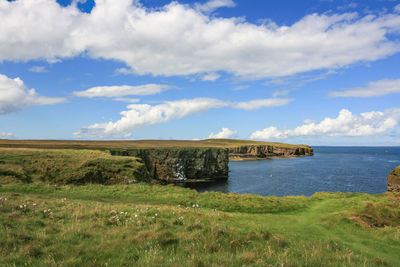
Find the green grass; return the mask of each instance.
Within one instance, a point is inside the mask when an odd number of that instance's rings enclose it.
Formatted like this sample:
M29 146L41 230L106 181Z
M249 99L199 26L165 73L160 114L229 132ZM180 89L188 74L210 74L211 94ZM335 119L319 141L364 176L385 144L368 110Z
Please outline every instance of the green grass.
M235 139L209 139L196 141L184 140L147 140L125 141L82 141L60 140L5 140L0 139L0 147L19 147L42 148L56 148L63 149L61 148L78 149L102 149L106 150L111 149L130 149L153 148L161 148L165 149L172 148L226 148L250 145L267 145L276 147L291 148L297 148L299 147L310 148L306 145L296 145L281 143L243 140Z
M0 266L400 266L400 193L370 194L317 193L311 197L263 197L256 195L225 194L214 192L198 193L192 190L170 185L165 186L137 183L141 180L147 180L144 164L138 158L113 156L107 151L79 149L52 149L48 150L36 148L0 148ZM231 140L217 140L223 143ZM132 182L136 184L123 185Z
M365 194L319 193L311 197L263 197L251 195L212 193L198 193L192 190L171 186L140 184L106 186L100 185L70 186L54 186L39 184L10 184L0 186L0 266L11 266L110 266L400 266L400 193L389 193L374 195Z
M123 184L140 181L144 181L149 179L144 165L139 159L132 157L125 157L113 156L108 152L92 150L54 149L50 150L26 148L0 148L0 184L20 182L27 183L33 182L38 183L65 184L83 184L90 183L113 184Z

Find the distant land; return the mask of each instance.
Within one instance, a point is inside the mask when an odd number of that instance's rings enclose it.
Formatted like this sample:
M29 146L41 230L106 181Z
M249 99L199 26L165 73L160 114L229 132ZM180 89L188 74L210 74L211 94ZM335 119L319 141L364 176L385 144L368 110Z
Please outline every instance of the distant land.
M37 154L36 161L41 153L50 153L61 162L65 157L65 150L101 150L114 156L129 156L139 159L136 165L140 170L140 174L144 177L138 177L137 170L131 179L125 179L125 181L150 181L183 182L200 182L222 180L228 180L228 166L229 160L249 160L282 157L313 156L313 149L306 145L295 145L279 143L253 141L229 139L208 139L198 141L176 140L150 140L128 141L82 141L60 140L0 140L0 149L4 154L27 153L27 149L31 149L28 154ZM25 164L30 160L12 162L18 165ZM106 170L96 170L97 176ZM112 159L103 154L100 158ZM33 149L49 149L46 152ZM96 180L104 182L104 178L97 178ZM44 178L50 175L42 172ZM64 183L70 183L63 178ZM80 159L86 161L85 156ZM117 183L124 183L121 179ZM93 178L88 180L94 182ZM86 157L91 159L91 155ZM23 150L15 150L17 148Z

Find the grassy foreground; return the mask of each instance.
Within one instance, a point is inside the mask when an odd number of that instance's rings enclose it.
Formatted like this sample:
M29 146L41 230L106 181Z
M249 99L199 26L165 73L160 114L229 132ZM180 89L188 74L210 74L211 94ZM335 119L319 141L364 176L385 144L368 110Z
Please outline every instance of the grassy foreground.
M69 186L55 186L40 184L19 184L0 185L0 266L212 266L400 266L400 193L388 193L377 195L362 194L318 193L311 197L265 197L250 195L211 193L200 193L184 188L143 184L105 186L101 185Z

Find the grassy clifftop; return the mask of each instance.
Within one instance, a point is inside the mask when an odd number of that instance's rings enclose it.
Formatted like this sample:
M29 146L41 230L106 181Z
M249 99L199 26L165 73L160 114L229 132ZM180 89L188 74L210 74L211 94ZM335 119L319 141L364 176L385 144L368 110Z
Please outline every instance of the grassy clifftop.
M12 161L3 174L0 167L0 177L12 172L14 177L20 180L29 181L32 171L36 164L32 163L34 149L43 149L38 155L36 161L40 161L39 165L43 165L43 169L36 168L32 173L38 177L40 172L45 174L39 179L56 183L63 181L67 183L126 183L130 181L142 181L152 179L173 182L179 181L196 182L228 179L228 166L229 160L248 159L261 159L265 158L313 155L313 149L307 146L253 141L226 139L209 139L200 141L158 140L120 141L74 141L52 140L0 140L0 151L3 151L3 161L7 162L11 150L17 152L31 149L31 155L10 155L11 160L23 157L23 161L18 163L17 160ZM102 154L102 159L98 159L87 162L88 153L100 154L90 150L97 150L114 155L139 157L144 164L145 170L140 165L138 160L126 159L134 165L125 164L122 158L112 158L108 155ZM75 161L68 154L76 153ZM44 149L47 149L51 156L46 156ZM63 168L68 168L65 175ZM124 170L124 166L128 166L128 170ZM78 173L73 174L74 168ZM71 178L64 178L67 174ZM66 154L63 150L70 151ZM79 177L74 180L74 175ZM52 156L55 160L49 160Z
M132 157L111 156L109 152L94 150L51 149L21 148L0 148L0 184L21 182L30 183L71 184L101 183L102 184L124 184L141 181L148 181L150 178L144 165L139 159Z
M99 185L58 187L34 184L12 184L0 186L0 261L0 265L55 266L222 266L397 266L400 261L400 220L399 215L400 195L395 193L372 195L365 194L319 193L311 197L287 197L283 198L219 193L197 193L192 190L171 186L161 186L142 184L122 186L105 186Z
M44 148L76 148L99 149L116 149L121 148L125 149L146 148L218 148L227 148L250 145L262 145L289 148L297 148L299 147L310 148L306 145L296 145L280 143L255 141L232 139L209 139L196 141L182 140L147 140L125 141L82 141L60 140L0 140L0 147L21 147Z

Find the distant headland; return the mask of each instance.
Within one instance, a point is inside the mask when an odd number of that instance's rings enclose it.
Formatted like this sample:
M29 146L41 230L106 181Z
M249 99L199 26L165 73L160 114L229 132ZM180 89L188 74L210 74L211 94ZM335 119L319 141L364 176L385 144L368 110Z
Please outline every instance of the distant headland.
M62 140L0 140L0 148L3 153L20 153L23 159L27 150L29 155L36 154L50 153L52 155L44 159L57 157L59 163L63 159L74 160L64 153L71 150L86 150L103 151L103 155L94 153L86 158L81 155L86 152L81 151L80 161L75 164L81 174L92 182L119 183L127 183L137 181L190 182L198 182L224 180L228 179L228 166L229 160L253 160L283 157L313 156L313 150L310 146L279 143L229 139L207 139L198 141L180 140L148 140L126 141L84 141ZM135 170L124 175L124 179L115 179L119 175L114 175L112 181L105 177L113 176L103 163L108 160L116 161L118 157L110 157L106 154L113 156L128 157L136 159ZM25 164L30 161L26 159L20 162L13 162L12 164ZM44 173L35 175L50 177L54 174ZM89 163L86 161L93 161L94 154L99 158L96 162ZM85 178L78 179L79 183L85 183ZM63 183L69 183L77 180L70 181L62 179ZM37 161L42 157L38 156L31 158ZM122 166L119 172L127 171ZM25 177L25 174L18 174L19 177ZM99 178L93 179L94 175ZM52 172L51 168L47 172ZM73 167L66 164L65 166Z

